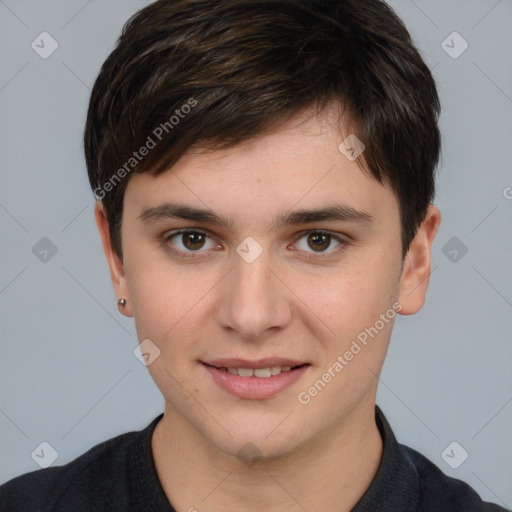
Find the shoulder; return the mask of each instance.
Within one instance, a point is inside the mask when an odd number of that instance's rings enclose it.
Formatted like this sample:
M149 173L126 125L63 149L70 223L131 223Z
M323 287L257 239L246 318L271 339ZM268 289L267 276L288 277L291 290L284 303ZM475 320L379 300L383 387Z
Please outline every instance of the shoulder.
M123 510L122 498L127 495L126 488L129 477L129 460L134 446L141 442L143 434L147 433L148 427L143 431L126 433L108 440L97 445L67 464L34 471L17 477L0 486L0 511L5 512L61 512L72 510L76 512L100 510L109 510L108 503L115 499L115 510ZM114 510L113 504L110 510Z
M404 445L399 445L417 471L419 483L419 511L424 512L492 512L501 512L507 510L493 503L484 502L476 492L466 483L461 480L450 477L443 473L439 467L417 451Z

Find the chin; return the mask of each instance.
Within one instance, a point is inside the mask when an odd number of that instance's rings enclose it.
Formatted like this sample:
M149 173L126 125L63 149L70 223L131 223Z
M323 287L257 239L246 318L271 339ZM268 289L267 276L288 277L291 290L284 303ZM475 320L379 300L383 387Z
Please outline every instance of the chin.
M242 423L227 429L231 436L222 430L218 435L208 436L211 444L224 453L236 458L248 466L252 466L258 463L283 459L294 453L305 441L298 438L297 430L290 430L290 424L282 431L275 427L284 419L280 417L279 421L271 421L260 423L252 428L249 427L250 423ZM283 424L287 423L286 419Z

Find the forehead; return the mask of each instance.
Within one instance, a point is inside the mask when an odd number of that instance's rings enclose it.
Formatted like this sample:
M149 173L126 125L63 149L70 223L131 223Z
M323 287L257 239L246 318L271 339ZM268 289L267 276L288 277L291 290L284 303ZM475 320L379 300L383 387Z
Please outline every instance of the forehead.
M328 204L341 204L376 215L398 215L398 206L394 193L389 187L376 181L369 172L363 171L359 162L348 157L342 142L349 136L353 137L347 127L334 122L332 116L316 115L306 112L295 116L273 130L234 147L218 150L195 148L188 151L171 169L156 176L149 173L136 174L131 177L125 193L125 206L134 213L168 202L178 202L219 212L233 221L244 220L253 223L275 217L284 210L310 208L319 208Z

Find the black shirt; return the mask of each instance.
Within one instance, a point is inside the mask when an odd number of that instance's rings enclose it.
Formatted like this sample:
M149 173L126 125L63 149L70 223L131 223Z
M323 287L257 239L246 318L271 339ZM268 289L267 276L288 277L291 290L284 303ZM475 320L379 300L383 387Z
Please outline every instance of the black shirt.
M168 501L158 479L151 451L151 437L156 425L163 415L159 415L143 431L124 434L97 445L68 464L39 470L14 478L0 487L0 512L176 512ZM507 510L497 505L483 502L474 490L464 482L447 476L435 465L415 450L398 443L382 411L376 405L376 422L383 439L383 456L377 473L372 484L351 512L497 512ZM201 509L199 502L196 508Z

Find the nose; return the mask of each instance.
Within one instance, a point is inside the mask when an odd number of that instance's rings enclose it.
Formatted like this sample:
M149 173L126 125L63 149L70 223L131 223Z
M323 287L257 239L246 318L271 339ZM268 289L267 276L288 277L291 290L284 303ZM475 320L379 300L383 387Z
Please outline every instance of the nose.
M216 319L222 328L234 331L243 339L254 341L261 341L270 334L274 336L276 330L283 329L290 323L292 314L290 299L293 295L286 285L286 281L279 273L278 267L272 260L270 251L265 250L252 262L247 261L237 253L233 253L233 266L223 282L220 292L221 296L216 306Z

